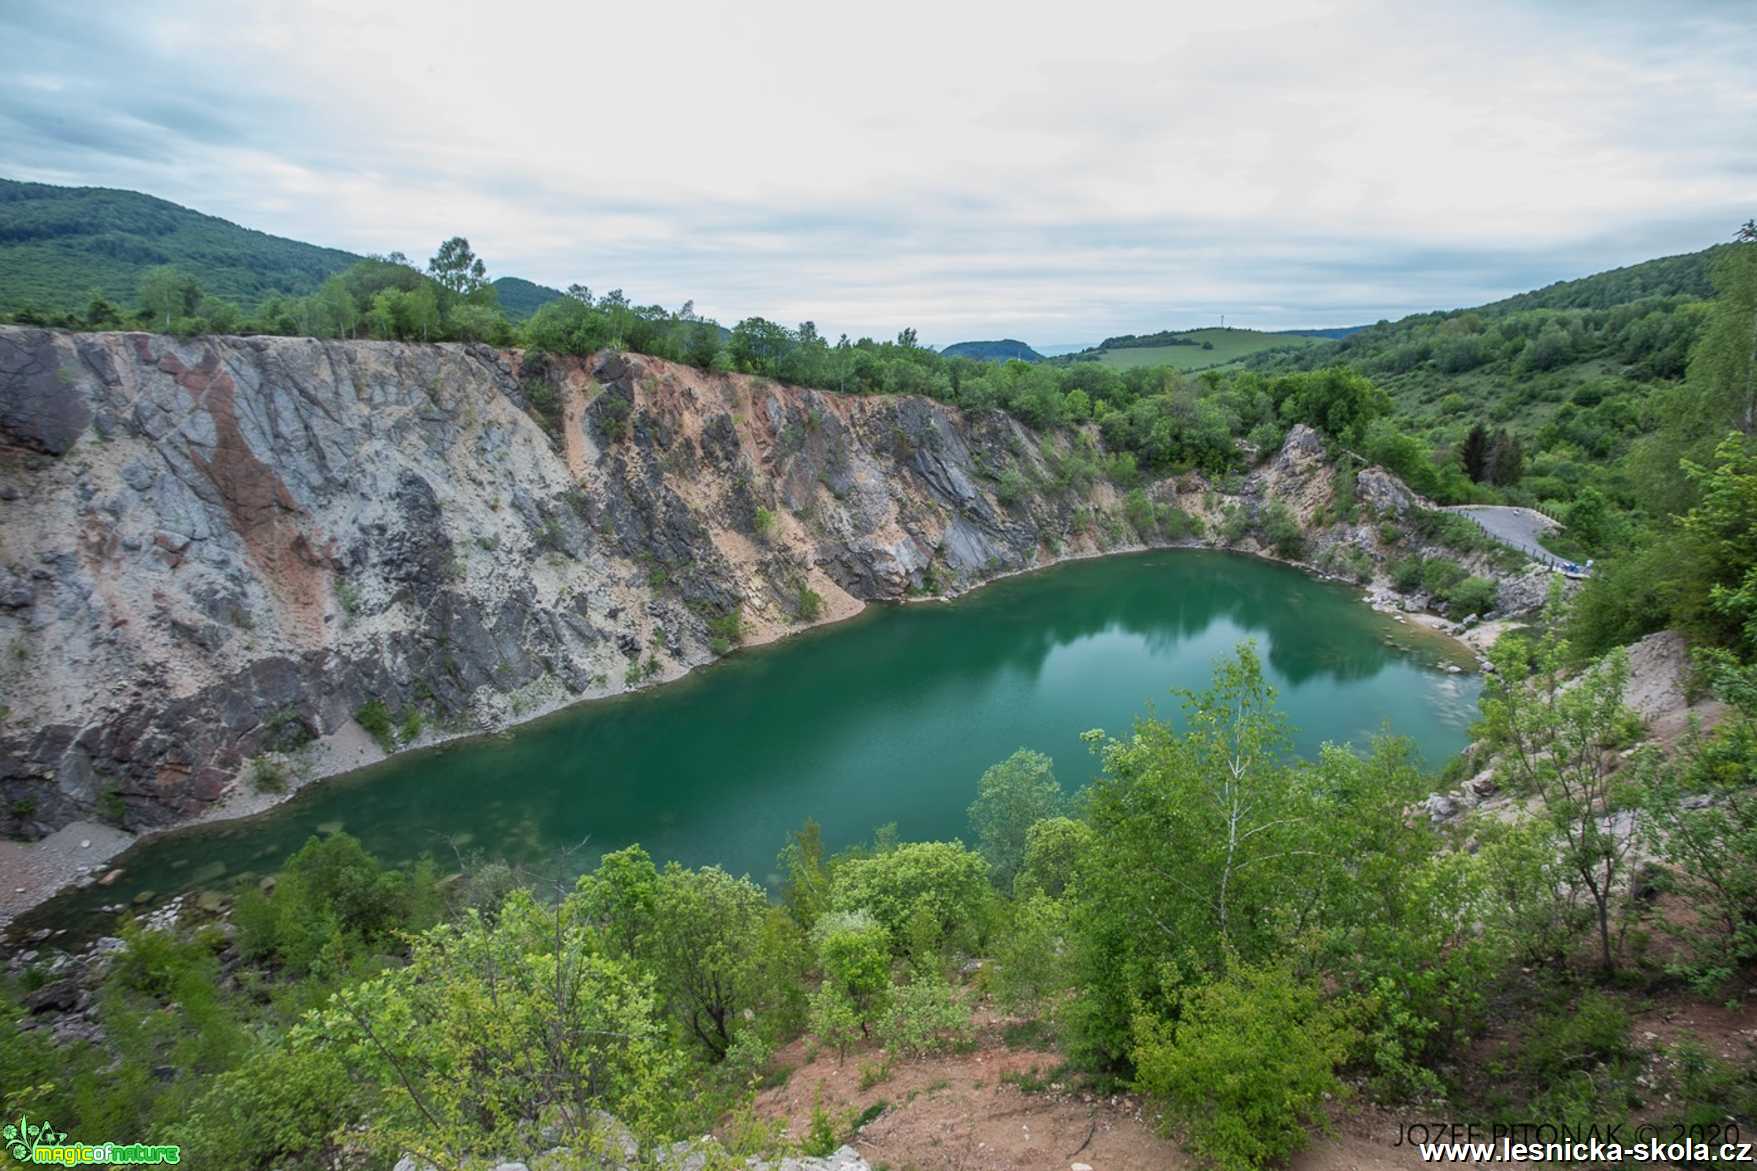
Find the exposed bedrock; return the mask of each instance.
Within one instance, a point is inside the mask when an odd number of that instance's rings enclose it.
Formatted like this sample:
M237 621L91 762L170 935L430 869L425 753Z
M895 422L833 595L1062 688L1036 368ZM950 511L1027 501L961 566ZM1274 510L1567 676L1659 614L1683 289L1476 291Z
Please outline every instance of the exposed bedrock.
M846 616L868 601L956 591L1063 556L1138 545L1113 487L1060 488L1052 466L1072 440L1043 441L1009 418L915 398L838 396L612 352L585 359L538 358L480 346L59 332L0 326L0 829L32 837L83 816L143 829L197 817L239 783L251 759L351 733L363 707L384 712L402 743L499 726L562 703L673 676L723 651L732 614L752 640L797 627L816 593L822 621ZM1328 472L1317 437L1301 428L1236 498L1218 498L1198 475L1147 486L1153 501L1209 516L1219 503L1285 496L1307 517L1328 497Z

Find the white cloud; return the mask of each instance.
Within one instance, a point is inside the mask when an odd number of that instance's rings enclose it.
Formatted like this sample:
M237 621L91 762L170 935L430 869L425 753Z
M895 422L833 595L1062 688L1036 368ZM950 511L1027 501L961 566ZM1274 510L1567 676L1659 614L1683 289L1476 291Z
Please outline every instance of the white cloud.
M1462 9L1349 2L1217 5L895 3L858 9L785 1L598 6L558 3L143 3L0 8L0 157L14 176L135 187L269 231L355 249L426 254L441 237L462 231L498 270L560 285L575 280L723 316L813 317L825 331L886 334L913 322L932 341L1003 332L1049 343L1228 318L1267 327L1345 323L1472 301L1725 237L1757 195L1757 32L1742 5L1597 6L1485 3Z

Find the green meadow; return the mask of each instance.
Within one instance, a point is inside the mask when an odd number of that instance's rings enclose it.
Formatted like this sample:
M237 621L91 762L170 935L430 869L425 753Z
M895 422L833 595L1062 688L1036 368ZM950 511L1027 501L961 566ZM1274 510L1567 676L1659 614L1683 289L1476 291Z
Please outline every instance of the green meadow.
M1171 366L1185 371L1223 365L1263 351L1280 347L1305 347L1327 343L1327 339L1232 328L1209 328L1184 331L1176 336L1191 338L1194 344L1175 344L1162 346L1101 348L1095 352L1104 365L1120 368L1155 366Z

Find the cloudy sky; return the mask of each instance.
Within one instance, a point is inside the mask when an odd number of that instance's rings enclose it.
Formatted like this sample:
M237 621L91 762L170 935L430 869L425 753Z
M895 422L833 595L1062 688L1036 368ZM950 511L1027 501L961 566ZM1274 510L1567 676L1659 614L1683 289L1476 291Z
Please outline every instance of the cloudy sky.
M1007 335L1047 344L1218 321L1268 328L1340 325L1465 304L1722 239L1757 210L1757 24L1750 2L1617 4L1203 3L825 4L801 0L604 4L526 0L327 3L0 0L0 176L139 189L261 230L347 249L427 256L445 235L466 234L494 271L561 286L574 281L732 320L751 314L880 337L912 323L930 343Z

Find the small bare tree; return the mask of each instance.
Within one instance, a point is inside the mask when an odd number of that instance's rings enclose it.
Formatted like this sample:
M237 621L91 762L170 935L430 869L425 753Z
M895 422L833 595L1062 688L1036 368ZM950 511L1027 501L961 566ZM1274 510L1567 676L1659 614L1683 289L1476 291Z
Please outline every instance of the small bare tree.
M1621 778L1618 752L1638 730L1638 720L1622 701L1630 673L1626 655L1619 649L1573 678L1567 670L1567 646L1558 633L1563 615L1557 590L1546 613L1548 633L1535 644L1519 638L1502 639L1492 654L1497 674L1482 705L1485 729L1499 754L1497 774L1504 786L1533 800L1549 827L1566 871L1590 897L1596 921L1601 966L1606 975L1615 971L1624 928L1630 855L1636 840L1640 810Z

